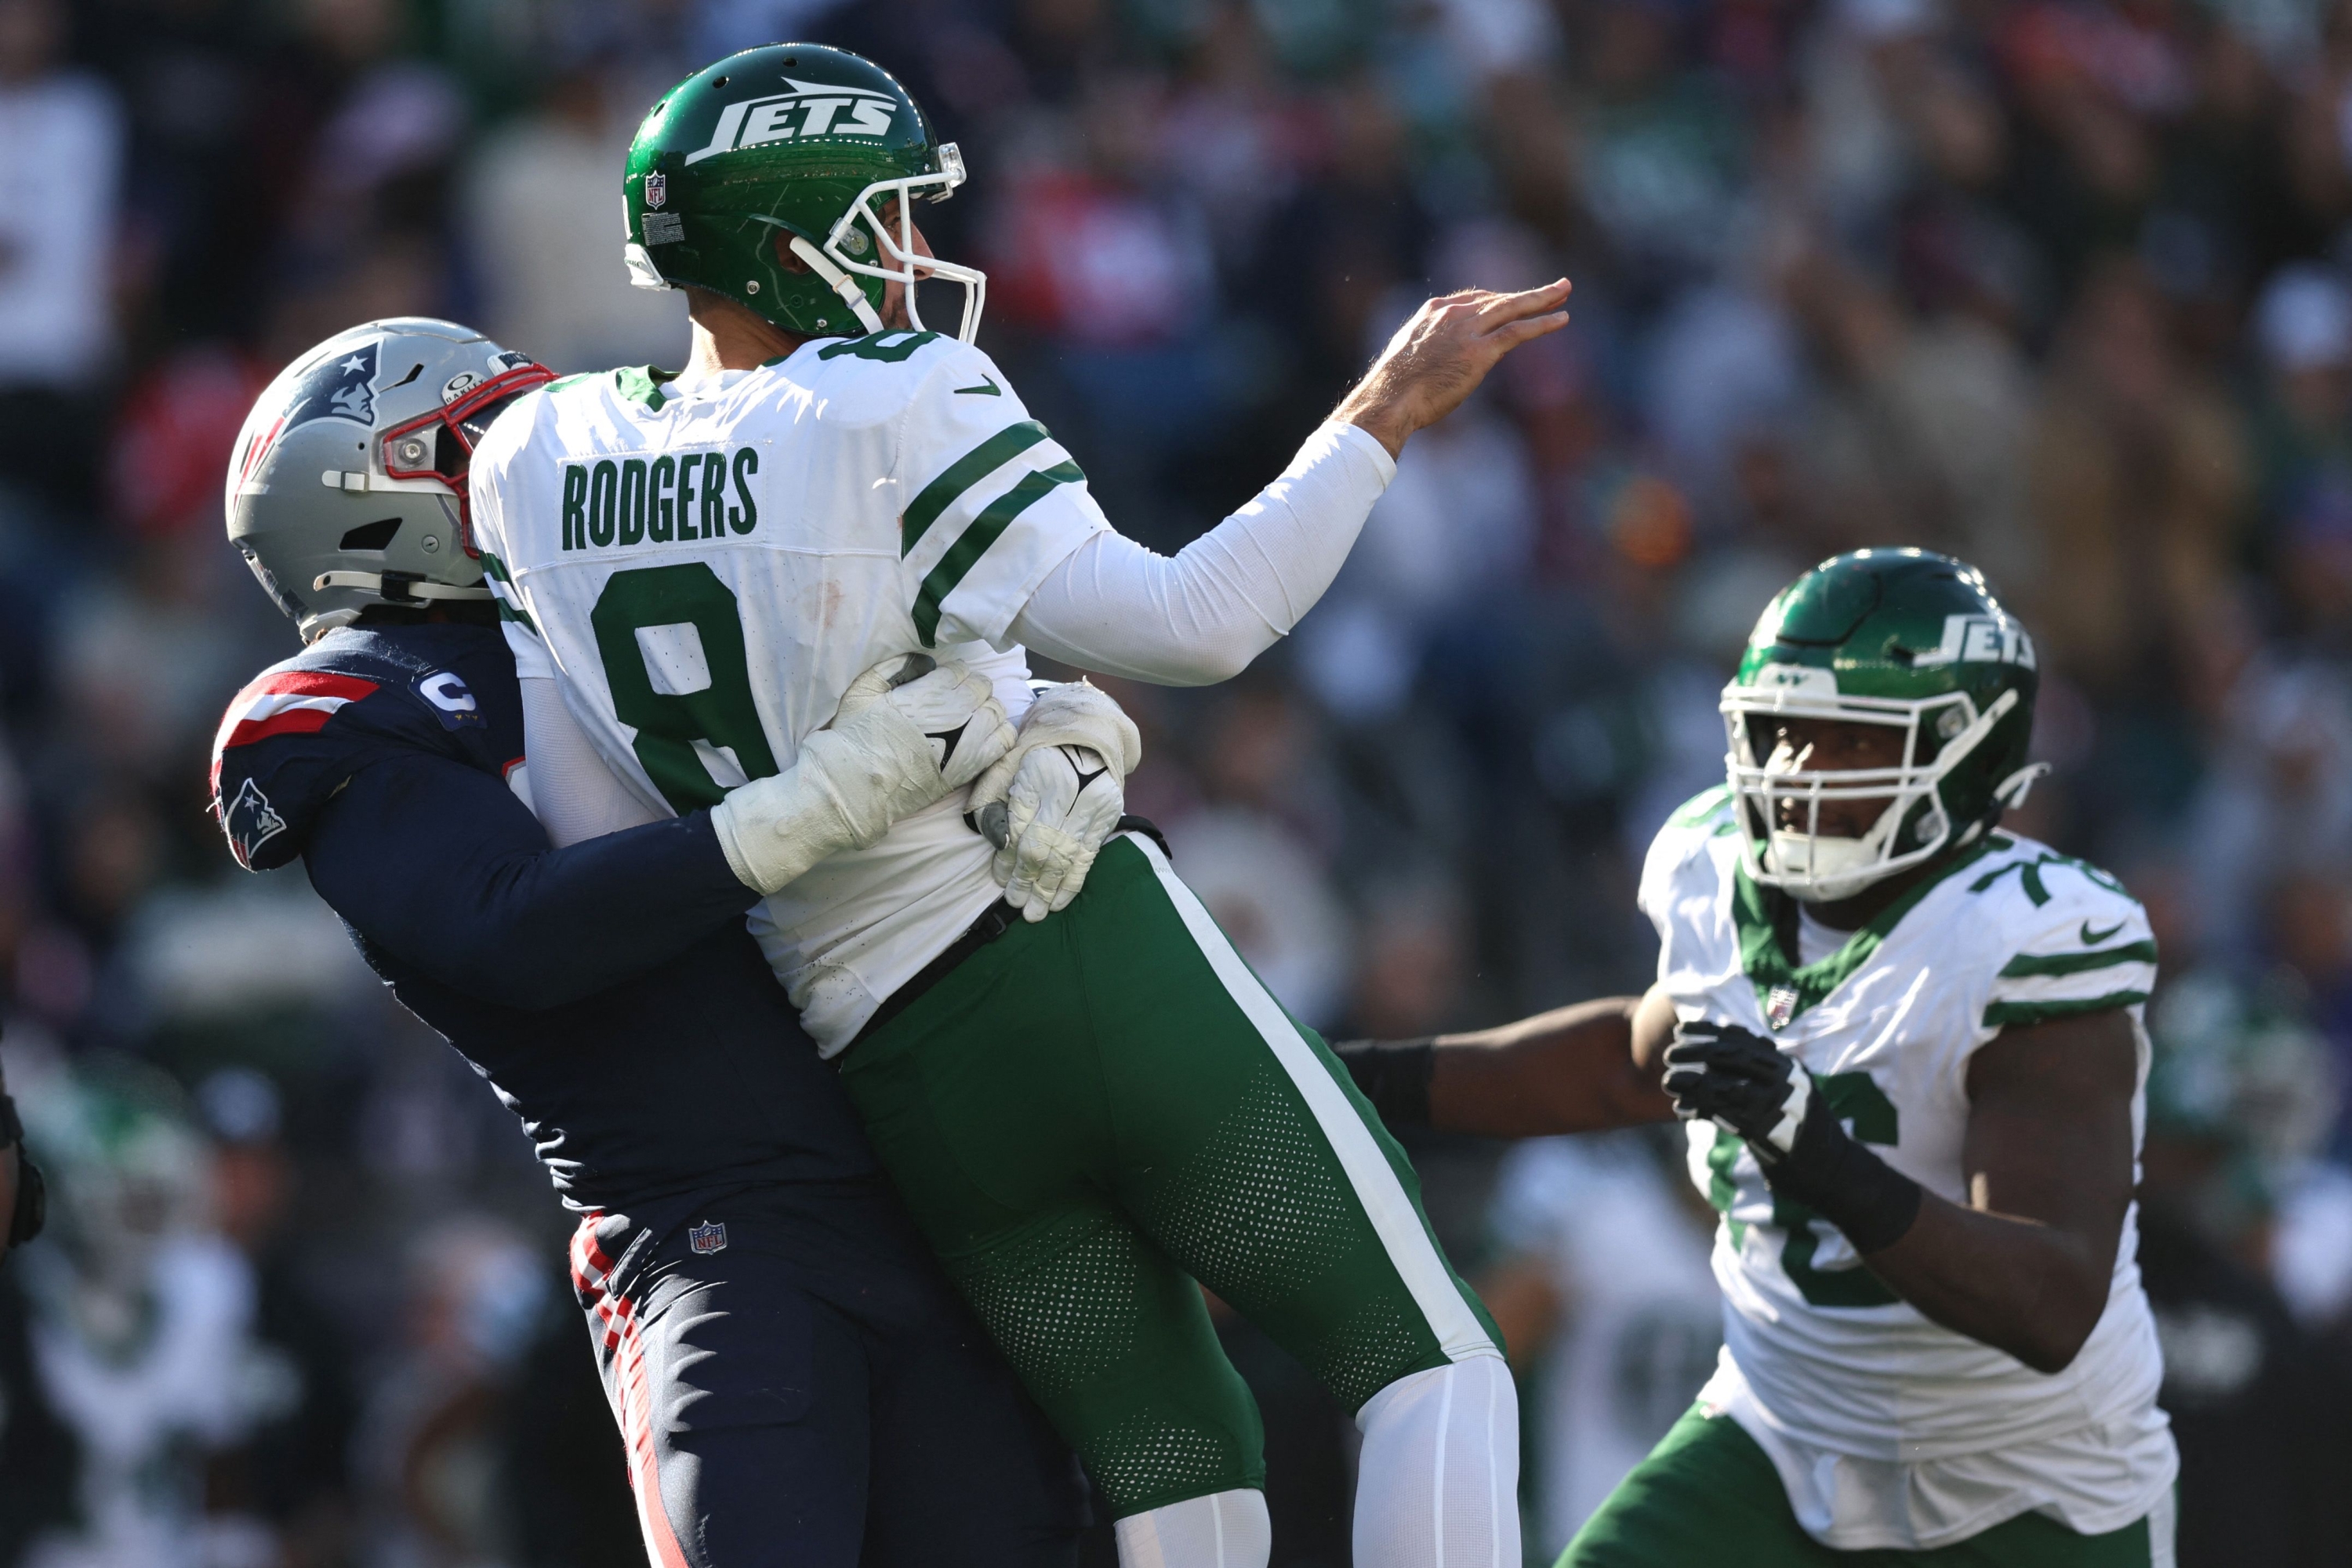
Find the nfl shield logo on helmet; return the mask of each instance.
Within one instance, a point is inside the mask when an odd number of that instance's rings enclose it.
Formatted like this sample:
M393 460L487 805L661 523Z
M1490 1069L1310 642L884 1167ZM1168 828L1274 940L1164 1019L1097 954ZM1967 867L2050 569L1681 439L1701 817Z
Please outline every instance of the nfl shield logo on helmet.
M724 1249L728 1244L726 1227L722 1222L705 1222L689 1228L688 1238L691 1250L698 1255L714 1254Z
M650 209L661 209L666 204L667 175L661 172L652 172L646 174L643 184L643 198L645 206Z
M1768 1026L1776 1032L1785 1027L1791 1020L1797 1008L1799 994L1793 987L1782 985L1772 987L1767 995L1765 1012Z

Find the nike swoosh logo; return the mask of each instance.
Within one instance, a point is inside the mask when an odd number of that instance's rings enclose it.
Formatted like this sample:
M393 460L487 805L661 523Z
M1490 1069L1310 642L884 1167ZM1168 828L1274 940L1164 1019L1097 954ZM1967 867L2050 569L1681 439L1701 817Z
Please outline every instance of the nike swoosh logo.
M2126 922L2120 921L2104 931L2095 931L2087 920L2083 923L2079 934L2084 946L2095 946L2120 931Z
M983 384L974 386L953 389L958 395L1002 395L1002 390L991 377L983 376Z

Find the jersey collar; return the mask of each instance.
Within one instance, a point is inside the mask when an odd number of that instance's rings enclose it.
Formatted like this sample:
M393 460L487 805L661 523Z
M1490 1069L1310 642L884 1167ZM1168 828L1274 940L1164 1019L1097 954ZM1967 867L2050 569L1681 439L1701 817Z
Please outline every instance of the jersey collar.
M1795 964L1797 901L1784 891L1759 885L1749 878L1743 858L1734 860L1731 907L1743 970L1756 987L1759 1006L1768 1023L1776 1032L1829 996L1848 977L1866 963L1905 915L1932 889L1997 847L1994 836L1990 836L1951 858L1853 934L1841 948L1812 964Z

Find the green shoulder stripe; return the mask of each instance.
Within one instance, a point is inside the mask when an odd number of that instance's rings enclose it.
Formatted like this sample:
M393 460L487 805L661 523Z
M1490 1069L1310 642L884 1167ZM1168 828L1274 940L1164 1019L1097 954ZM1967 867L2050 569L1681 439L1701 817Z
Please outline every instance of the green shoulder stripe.
M818 359L827 362L846 354L860 359L894 363L903 362L923 346L937 340L940 334L931 331L915 331L910 329L886 329L879 332L837 342L819 351Z
M1744 860L1735 866L1732 910L1743 969L1750 980L1769 1018L1773 1014L1769 994L1780 989L1793 994L1795 1000L1786 1017L1791 1020L1825 999L1847 978L1866 963L1897 924L1929 891L1991 850L1990 842L1981 842L1957 855L1949 863L1912 888L1850 937L1838 951L1811 964L1799 967L1792 961L1797 915L1795 900L1756 883L1748 874Z
M616 385L624 397L631 401L643 403L650 411L659 412L667 398L663 384L676 378L672 374L649 365L623 367L614 372Z
M1978 879L1969 887L1970 893L1982 893L2006 876L2015 872L2024 893L2037 908L2048 904L2051 897L2042 873L2045 868L2056 866L2072 868L2100 888L2127 898L2131 896L2122 883L2112 875L2084 860L2046 851L2032 860L2019 859L2000 867ZM2013 841L2001 840L2000 847L2013 847Z
M2019 953L1999 973L2001 978L2066 975L2128 963L2157 963L2158 946L2152 939L2113 948L2073 953L2051 954Z
M506 595L493 591L492 597L499 620L519 623L535 635L540 634L530 616L518 605L510 603ZM501 558L487 549L479 552L486 576L506 584L511 591L512 580L509 570Z
M1982 1020L1986 1027L1999 1027L2032 1024L2097 1013L2145 1003L2149 993L2129 989L2090 998L2006 1002L1997 1001L1988 1005Z
M902 558L909 553L939 517L955 500L982 479L1027 448L1050 437L1041 423L1032 420L1015 424L997 432L950 466L924 488L904 512L902 520Z
M1085 474L1074 462L1065 462L1043 470L1033 471L982 510L922 582L912 616L924 647L933 646L942 603L1007 527L1023 511L1061 484L1083 480Z
M1718 784L1703 792L1675 810L1667 820L1666 826L1684 828L1700 826L1724 809L1730 800L1730 791L1727 784Z

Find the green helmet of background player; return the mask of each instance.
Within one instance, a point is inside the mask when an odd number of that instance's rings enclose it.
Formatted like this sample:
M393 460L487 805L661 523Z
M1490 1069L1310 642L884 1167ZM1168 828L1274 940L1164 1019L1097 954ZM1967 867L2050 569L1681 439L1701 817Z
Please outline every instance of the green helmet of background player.
M960 339L973 339L984 302L984 273L915 254L913 202L945 199L965 178L959 148L938 141L923 110L887 71L856 55L815 45L784 43L740 52L693 74L657 102L636 132L625 172L625 256L634 284L652 289L690 285L732 299L783 330L803 336L857 335L881 331L884 288L893 280L904 283L909 320L922 327L913 285L918 269L965 286Z
M1752 879L1808 900L1832 901L1984 836L2045 768L2027 762L2038 679L2032 642L1972 567L1945 555L1905 549L1856 551L1824 562L1783 590L1764 611L1721 702L1728 735L1727 770ZM1806 772L1806 756L1775 742L1777 721L1793 718L1887 727L1900 743L1899 766ZM1820 833L1822 805L1839 800L1886 805L1862 837Z

